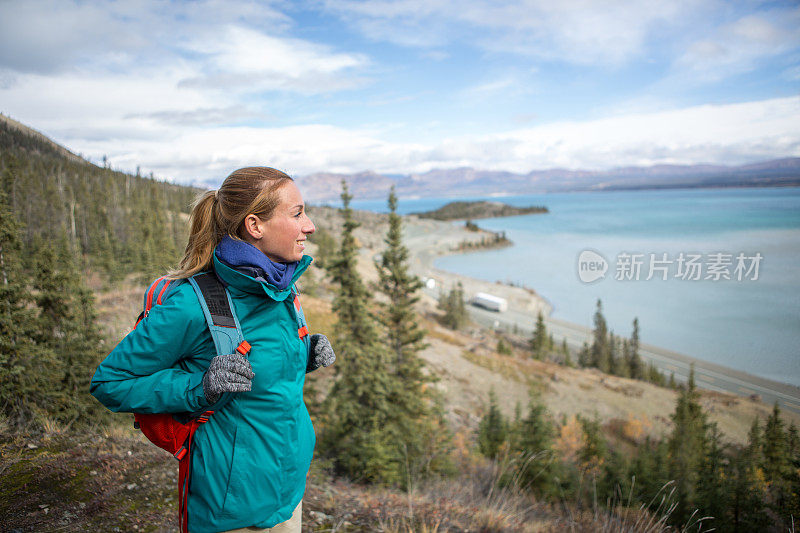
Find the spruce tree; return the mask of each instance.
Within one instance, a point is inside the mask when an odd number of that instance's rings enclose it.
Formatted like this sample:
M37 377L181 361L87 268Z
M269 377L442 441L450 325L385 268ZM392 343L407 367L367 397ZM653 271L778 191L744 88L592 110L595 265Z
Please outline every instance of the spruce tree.
M707 434L709 427L706 417L699 402L699 395L695 388L694 375L694 366L692 365L687 385L678 397L675 410L672 416L673 429L668 441L670 460L670 474L675 481L677 501L675 510L671 517L675 524L684 524L698 507L699 501L697 492L701 467L704 459L708 440Z
M491 459L496 458L502 445L506 442L508 435L508 423L498 407L496 394L492 388L489 393L489 404L487 412L482 418L479 424L478 433L478 445L480 453Z
M540 309L537 315L537 319L534 331L529 343L532 355L535 359L542 359L547 341L547 332L542 313Z
M604 463L607 455L607 445L601 431L599 418L595 414L594 418L579 417L579 421L583 432L583 443L578 452L578 458L582 469L594 477L598 475L601 467Z
M630 372L630 377L641 380L645 378L645 369L639 351L640 346L638 317L633 320L633 330L630 342L630 357L629 362Z
M467 320L467 314L465 306L463 286L460 280L447 294L440 294L439 302L439 306L445 313L441 320L444 325L451 329L458 330L466 324Z
M568 367L573 367L574 363L571 356L571 352L568 346L565 337L562 340L562 352L564 356L564 365Z
M578 354L578 362L579 366L583 368L591 366L592 361L591 360L591 354L589 346L587 342L584 342L581 349Z
M593 340L590 351L590 366L607 371L608 365L608 330L606 322L602 312L602 304L600 299L597 299L596 310L593 320L594 324L593 336Z
M701 465L697 492L698 504L704 516L713 517L711 524L719 531L729 530L729 518L728 513L730 506L729 499L728 467L728 460L726 456L726 447L722 440L722 433L714 422L709 427L706 452Z
M752 423L748 436L748 444L733 455L731 480L730 497L729 502L730 506L729 519L732 531L741 533L761 530L768 522L768 518L764 511L766 495L766 486L761 468L761 433L757 417Z
M617 355L617 339L612 330L609 333L607 344L606 356L600 360L600 370L606 373L617 375L618 371L619 359Z
M520 485L543 495L554 496L554 486L555 462L552 448L554 443L554 431L553 424L542 401L540 396L535 390L531 390L527 415L515 423L513 431L515 437L510 447L515 454L517 475Z
M38 322L22 260L21 228L8 206L6 192L0 189L0 411L15 425L22 426L38 412L45 412L51 400L51 390L45 378L45 373L60 366L53 352L39 343Z
M771 509L784 520L788 520L793 497L790 490L790 479L792 472L791 459L787 444L787 435L784 429L784 424L780 415L780 409L776 401L772 411L765 424L762 445L762 466L769 489L769 501Z
M397 198L393 186L388 197L389 212L389 228L384 241L386 246L381 259L376 265L379 276L378 288L389 300L382 308L379 317L385 330L386 342L389 351L392 374L390 403L395 407L395 424L399 431L400 441L404 457L403 466L404 471L403 480L409 480L427 464L430 457L442 451L425 446L429 443L443 444L442 439L429 439L432 433L441 432L440 428L444 425L443 414L432 397L428 384L434 381L432 376L424 372L424 364L418 353L428 345L424 341L425 331L420 327L414 305L419 299L418 292L422 285L421 281L409 272L408 261L408 251L402 241L402 219L397 213Z
M389 209L389 229L385 238L386 248L377 267L379 276L378 289L388 297L388 304L383 307L380 317L387 334L387 344L392 354L397 375L402 381L409 382L407 386L418 392L426 378L422 371L423 363L416 354L427 346L424 340L425 332L418 324L414 305L419 299L418 291L423 286L418 277L411 274L408 268L408 250L404 245L402 239L402 219L397 213L397 199L393 185L388 199Z
M656 496L670 479L668 468L668 454L666 441L654 441L648 436L642 444L638 446L632 461L630 472L635 479L632 500L647 505L653 503L655 508L658 503Z
M357 270L357 247L354 232L358 225L349 206L352 197L344 180L342 186L343 217L344 221L339 251L330 268L332 280L338 285L332 308L337 316L334 339L338 357L336 366L337 378L326 399L326 417L323 435L323 448L332 459L337 471L359 481L390 483L399 481L402 459L397 443L401 433L392 423L396 418L395 407L390 403L393 390L387 367L389 355L378 333L377 325L371 313L371 298Z

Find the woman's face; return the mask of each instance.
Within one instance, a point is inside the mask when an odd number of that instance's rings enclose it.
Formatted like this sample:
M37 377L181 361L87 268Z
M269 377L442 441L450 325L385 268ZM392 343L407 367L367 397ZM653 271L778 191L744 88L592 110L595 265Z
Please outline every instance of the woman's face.
M307 237L315 231L315 226L305 212L305 206L299 190L291 180L279 188L277 192L280 202L269 220L263 221L254 216L252 220L249 215L245 221L248 233L254 238L255 242L250 241L273 261L285 263L298 261L302 258ZM258 234L254 234L251 228L255 224L258 229Z

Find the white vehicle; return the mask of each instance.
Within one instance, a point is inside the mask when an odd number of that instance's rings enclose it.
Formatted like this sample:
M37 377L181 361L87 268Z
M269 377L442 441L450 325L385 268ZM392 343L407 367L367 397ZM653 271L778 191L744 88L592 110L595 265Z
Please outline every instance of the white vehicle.
M506 299L485 293L479 292L472 299L470 303L473 305L497 312L505 312L508 308L508 304Z

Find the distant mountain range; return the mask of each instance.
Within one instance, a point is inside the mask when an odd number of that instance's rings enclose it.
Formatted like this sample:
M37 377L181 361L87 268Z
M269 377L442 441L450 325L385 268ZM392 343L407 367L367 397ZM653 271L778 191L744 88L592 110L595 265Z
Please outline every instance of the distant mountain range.
M603 171L556 169L534 170L526 174L503 171L479 170L467 167L452 169L438 169L419 174L399 175L383 175L368 171L352 174L318 173L297 178L305 198L311 202L336 201L341 191L341 179L347 180L350 193L357 199L381 198L386 196L391 186L395 184L399 197L456 197L546 193L553 192L683 188L748 187L800 185L800 158L785 158L738 166L704 164L690 165L658 165L646 167L626 167Z
M645 189L785 186L800 186L800 156L737 166L703 164L689 165L658 165L646 167L623 167L605 171L554 169L534 170L524 174L502 171L479 170L467 167L451 169L436 169L423 173L386 175L368 171L351 174L317 173L296 178L305 198L313 204L339 200L342 179L347 181L351 194L358 199L385 198L392 185L396 186L398 197L485 197L518 194L533 194L555 192ZM71 162L90 164L79 156L35 130L0 113L0 122L29 136ZM203 188L217 188L224 175L215 180L207 180L192 185Z

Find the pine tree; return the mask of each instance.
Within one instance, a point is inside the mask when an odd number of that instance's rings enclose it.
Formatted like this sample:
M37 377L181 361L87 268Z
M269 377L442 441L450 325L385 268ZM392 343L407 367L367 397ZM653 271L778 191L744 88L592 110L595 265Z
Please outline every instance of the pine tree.
M672 416L673 430L668 441L670 461L670 474L675 481L677 501L675 510L671 517L676 524L684 524L698 507L699 502L697 493L700 471L704 458L708 439L707 434L709 426L699 401L699 395L695 388L694 375L694 366L692 365L687 385L678 397L675 410Z
M582 347L578 354L578 362L579 366L583 368L591 366L591 354L589 346L587 342L584 342Z
M357 245L353 233L358 225L348 204L352 198L343 180L342 202L344 222L339 252L331 267L331 277L338 286L332 307L337 316L334 339L338 356L336 365L337 379L327 397L325 406L326 418L322 441L323 448L333 460L337 471L359 481L392 483L399 480L402 461L401 452L398 447L399 429L391 423L397 418L391 400L393 389L387 369L389 355L378 334L377 324L370 312L371 298L357 270Z
M728 499L729 495L729 488L727 479L728 463L725 451L726 447L722 441L722 433L714 422L709 427L706 452L701 465L697 492L698 504L704 516L713 517L713 522L709 523L720 531L728 530L729 522L728 512L730 507Z
M489 403L488 410L479 423L478 434L478 445L480 453L491 459L496 458L502 445L506 442L508 435L508 423L498 407L496 395L492 388L489 393Z
M634 318L633 325L633 330L630 342L630 358L629 362L630 372L630 377L641 380L645 378L645 368L639 353L640 344L639 335L639 327L638 318Z
M762 446L763 470L769 487L770 501L770 506L775 513L782 518L788 521L792 497L790 490L790 478L792 474L792 467L787 442L787 435L785 431L778 404L775 402L773 409L765 424Z
M596 311L593 319L594 323L593 340L590 351L590 366L606 371L609 367L608 356L608 330L607 325L602 313L602 304L599 298L596 305Z
M787 431L787 448L790 464L790 474L788 478L789 490L791 497L788 507L791 515L796 517L800 516L800 439L796 425L792 422Z
M574 365L571 357L571 353L569 349L565 337L562 340L562 347L561 349L564 356L564 365L568 367L573 367Z
M52 368L57 368L59 363L53 352L37 342L40 336L37 329L38 323L26 276L24 275L20 234L20 226L9 208L5 191L0 189L0 410L13 424L23 426L37 411L43 411L50 403L51 391L42 374Z
M388 339L387 343L392 353L397 374L400 379L407 382L409 387L418 392L424 382L429 380L422 375L423 363L416 354L427 346L424 340L425 332L418 324L414 304L419 300L418 291L423 286L418 277L408 273L408 251L402 241L402 219L397 213L397 200L393 186L388 201L390 210L389 217L389 228L385 241L387 246L377 267L379 276L379 289L388 297L389 303L383 307L383 312L380 318L386 330Z
M439 306L445 313L441 320L443 324L451 329L457 330L463 327L467 321L467 314L464 299L463 284L459 281L447 294L440 294Z
M617 355L617 338L612 331L609 332L607 344L607 355L600 361L600 370L617 376L620 359Z
M425 332L418 324L414 305L419 299L418 292L422 285L419 279L408 272L408 251L402 240L402 219L397 213L397 200L394 188L391 188L388 200L389 210L389 228L385 239L386 247L380 262L376 264L379 276L378 288L388 297L388 303L382 306L382 311L379 316L386 333L386 345L389 349L393 371L391 403L395 408L395 423L399 430L401 447L404 455L403 468L413 472L404 472L403 479L408 480L421 469L421 465L428 464L428 459L442 450L427 449L425 444L431 442L429 434L437 431L443 424L443 414L431 396L428 384L434 381L432 375L424 373L424 363L417 354L428 345L423 341ZM443 440L434 440L441 445Z
M88 389L94 370L100 359L102 339L97 327L92 293L84 284L66 233L53 243L43 243L39 240L34 270L37 274L32 285L36 292L36 303L39 310L39 344L48 348L57 355L58 363L42 370L42 377L48 380L51 395L49 411L69 420L91 417L104 416L105 410L85 393Z
M516 436L510 445L510 450L515 453L517 477L521 486L535 491L540 494L554 496L554 486L555 460L553 450L554 431L553 424L542 401L540 396L535 390L531 390L527 415L522 419L515 422L512 433Z
M760 468L761 460L761 433L757 417L752 424L748 436L748 444L733 455L730 494L730 507L729 518L732 531L739 532L759 531L769 522L764 510L764 504L766 497L766 486L763 480L763 473Z
M584 417L579 417L579 421L583 432L583 444L578 452L578 458L582 469L594 477L598 475L601 467L605 462L607 454L607 445L602 435L599 418L595 415L592 419Z
M537 319L534 331L529 343L533 358L541 360L543 357L545 348L547 341L547 332L542 313L540 310L537 315Z
M654 441L648 436L642 444L638 446L630 467L630 473L635 479L632 501L641 503L658 505L656 497L670 479L668 467L668 454L666 441Z

